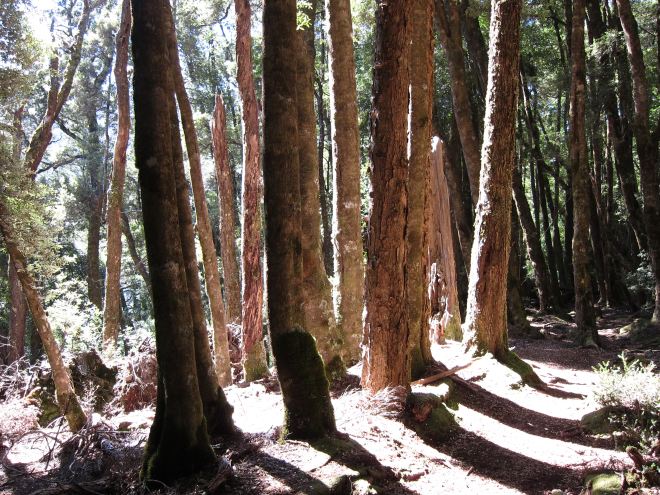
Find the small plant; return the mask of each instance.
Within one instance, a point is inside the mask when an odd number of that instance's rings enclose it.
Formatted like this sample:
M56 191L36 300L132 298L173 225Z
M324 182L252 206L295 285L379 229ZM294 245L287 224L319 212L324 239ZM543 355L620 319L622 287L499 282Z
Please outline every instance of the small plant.
M602 363L594 368L598 379L593 391L593 399L603 406L608 406L612 408L609 419L617 446L625 449L637 467L633 472L635 483L641 486L655 485L660 478L660 471L658 467L660 443L660 376L657 372L653 363L645 364L637 360L628 361L624 352L620 355L621 365L615 365L609 362Z

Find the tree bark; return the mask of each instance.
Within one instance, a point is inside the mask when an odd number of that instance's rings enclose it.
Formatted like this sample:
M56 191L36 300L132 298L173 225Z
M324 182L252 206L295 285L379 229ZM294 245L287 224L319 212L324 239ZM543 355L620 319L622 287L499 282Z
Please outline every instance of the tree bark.
M323 362L317 350L313 337L304 329L305 319L302 308L304 303L303 280L300 173L296 85L291 83L291 76L296 73L299 45L296 41L296 0L265 0L263 17L264 41L263 73L264 81L264 176L265 194L268 306L271 341L285 409L285 424L281 436L295 438L318 438L334 432L336 428Z
M468 173L470 188L473 205L476 205L479 193L479 179L481 166L479 148L480 144L475 125L472 119L473 114L469 97L461 33L459 0L436 0L436 16L440 42L446 52L454 112L461 143L465 162Z
M379 4L376 15L376 40L373 88L373 110L371 116L372 205L369 220L367 247L368 259L366 273L366 311L362 381L362 386L372 394L387 387L401 386L408 387L410 382L408 313L405 282L406 270L406 212L408 204L408 162L407 158L408 130L408 89L410 78L409 48L412 32L412 2L405 0L395 0Z
M658 168L658 137L651 134L650 125L649 90L637 24L632 12L630 0L616 0L620 18L626 41L626 45L632 73L634 110L633 128L640 166L641 186L644 200L643 211L647 234L650 260L655 279L655 303L652 320L660 322L660 196Z
M337 281L334 294L336 317L346 340L344 356L347 363L354 363L360 359L360 344L362 337L362 320L364 288L364 261L361 232L360 165L357 100L356 91L355 60L353 48L350 0L326 0L330 69L330 107L333 167L333 218L334 270Z
M572 172L572 191L574 218L574 225L572 246L575 299L575 320L577 327L572 338L580 345L599 345L593 303L592 285L589 270L589 168L587 152L585 121L586 76L584 38L585 0L573 0L572 13L571 63L572 67L570 97L570 121L569 150Z
M344 374L345 368L342 357L343 337L335 321L332 297L332 289L323 264L321 233L319 182L319 164L318 159L316 119L314 108L314 32L316 0L312 0L303 11L309 19L308 25L302 29L298 29L299 45L296 73L296 85L298 124L298 147L300 172L302 247L305 328L316 338L317 346L326 367L326 372L331 380Z
M412 0L412 38L410 60L410 144L409 159L408 204L406 216L406 249L405 288L407 300L411 375L413 379L419 378L428 366L434 361L430 350L429 325L431 310L428 294L429 276L429 232L431 172L431 130L434 86L433 35L433 0Z
M4 200L0 200L0 230L21 286L45 351L51 368L56 394L56 398L60 411L65 417L71 431L75 433L81 429L86 423L86 418L74 390L69 373L62 359L61 353L52 331L47 315L33 278L28 270L26 258L16 241L8 212Z
M145 452L142 477L147 480L158 480L166 483L183 476L191 474L213 462L215 458L209 442L197 374L194 332L179 223L173 141L181 139L171 126L176 110L175 94L169 45L170 37L169 4L163 0L133 0L132 5L134 20L132 35L133 58L135 62L134 85L135 127L135 152L141 194L145 236L153 296L158 367L158 394L155 418L151 428Z
M213 326L215 367L220 386L226 386L232 384L232 377L225 314L216 253L205 195L201 166L201 161L192 108L186 91L179 60L177 39L173 19L168 33L171 68L175 93L182 122L188 158L191 181L195 205L196 227L203 257L204 275ZM183 231L181 235L184 243L184 257L190 264L195 256L194 241L187 255L185 245L186 239ZM199 283L196 260L195 267L191 267L188 275L190 284L192 278L195 284ZM181 214L188 215L190 209L186 186L185 209L178 211L182 222ZM179 138L178 119L174 139ZM196 303L192 303L193 319L197 308ZM200 312L201 310L201 287L200 289ZM175 155L175 166L179 165ZM189 287L192 292L197 289ZM202 390L202 400L205 395ZM172 112L176 113L176 107ZM199 351L198 345L195 351Z
M240 282L237 251L235 238L236 228L234 217L234 184L229 160L226 133L226 117L223 98L220 94L216 94L211 130L213 152L218 189L218 194L220 210L220 242L225 292L227 304L227 321L240 324L241 316L241 307Z
M104 309L103 344L106 349L110 349L116 345L121 323L120 279L121 269L121 248L122 222L121 218L125 177L126 157L130 131L130 114L129 85L127 69L129 54L129 41L131 26L131 19L130 0L123 0L120 25L116 38L116 59L114 73L117 90L117 110L118 114L117 135L114 148L112 174L108 195L107 218L107 249Z
M464 336L466 348L478 353L489 352L496 358L519 373L524 381L530 384L541 383L530 367L508 349L507 329L507 278L509 267L510 233L511 229L512 175L515 165L515 137L517 98L519 86L519 53L521 0L499 0L492 3L490 29L489 71L479 194L477 205Z
M134 237L130 228L130 225L128 217L125 212L121 211L121 225L122 233L126 239L127 245L132 260L136 269L145 283L146 287L150 290L151 282L147 268L143 260L138 253Z
M242 210L242 254L241 261L242 283L242 354L244 377L248 382L257 379L268 373L262 336L263 279L260 253L261 235L261 219L262 175L260 163L258 106L255 93L252 69L251 36L251 12L249 0L235 0L235 7L237 15L237 38L236 42L238 81L242 102L243 136Z
M444 337L454 340L461 340L462 336L454 246L452 232L449 191L445 174L447 160L444 144L435 136L432 141L431 168L430 210L429 233L429 249L430 279L428 291L430 299L431 311L431 328L435 343L441 343Z
M27 312L28 308L26 299L21 288L21 284L13 260L10 255L9 260L8 281L10 292L9 334L9 347L7 357L7 364L11 364L25 355L25 337Z

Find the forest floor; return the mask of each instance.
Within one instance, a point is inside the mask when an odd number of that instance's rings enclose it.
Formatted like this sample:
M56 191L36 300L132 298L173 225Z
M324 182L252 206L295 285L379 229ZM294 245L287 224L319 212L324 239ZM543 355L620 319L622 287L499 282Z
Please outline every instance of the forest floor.
M413 387L413 392L447 397L458 426L445 438L416 433L415 420L397 418L396 397L380 396L375 399L362 395L356 375L332 393L339 436L333 440L310 444L298 441L277 441L283 412L276 381L268 380L245 387L233 386L225 389L234 409L234 419L242 434L216 445L222 467L184 485L152 489L152 493L203 493L261 495L290 494L497 494L578 494L583 492L587 474L606 471L619 473L633 466L628 456L615 448L613 438L586 433L579 420L586 413L599 409L590 396L597 377L592 368L603 361L616 361L623 348L630 354L660 363L660 349L638 346L617 330L633 320L632 315L606 310L598 323L603 349L575 348L567 338L571 324L552 316L533 318L533 325L545 335L544 340L509 339L516 353L530 364L547 385L543 391L521 385L519 376L488 358L481 358L456 373L456 380ZM0 494L54 495L63 493L104 494L146 493L138 479L140 461L153 411L148 409L112 417L95 415L90 426L76 437L58 426L28 431L10 441L0 436ZM449 368L470 362L457 342L433 347L434 357Z

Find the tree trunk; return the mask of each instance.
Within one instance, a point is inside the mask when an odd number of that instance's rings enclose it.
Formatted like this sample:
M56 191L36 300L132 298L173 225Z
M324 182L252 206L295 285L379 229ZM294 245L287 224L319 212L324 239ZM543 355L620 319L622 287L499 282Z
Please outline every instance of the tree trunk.
M260 253L261 235L261 216L262 176L260 163L258 106L255 93L252 69L251 38L251 12L249 0L235 0L235 7L237 15L237 37L236 41L238 84L242 100L243 140L242 207L242 256L241 261L242 283L242 361L245 380L250 381L260 378L267 373L267 367L262 337L263 279Z
M413 379L419 378L428 366L434 361L430 350L429 325L431 310L428 294L429 276L429 235L431 160L431 129L433 105L434 82L433 71L434 66L433 55L433 0L412 0L412 38L410 60L410 144L409 159L408 204L406 216L406 250L405 287L407 304L411 375Z
M431 328L435 343L441 343L444 337L454 340L462 340L461 319L459 305L456 269L452 231L449 192L445 172L447 159L444 144L435 136L432 141L431 168L430 210L429 231L429 251L430 279L428 291L430 299L431 311Z
M7 357L7 364L10 364L24 356L25 350L25 338L27 310L28 310L27 302L21 288L21 284L12 258L9 255L8 281L10 292L9 334L9 347Z
M471 194L473 205L477 202L479 191L479 178L481 164L479 150L479 139L472 117L473 113L470 103L461 34L460 15L458 0L436 0L436 16L440 41L446 54L451 87L452 98L454 113L461 142L465 162L468 173Z
M333 167L333 217L334 271L336 275L335 300L336 317L346 340L344 356L347 363L354 363L360 359L360 345L362 337L362 320L364 288L364 259L361 233L360 164L358 118L354 53L353 48L350 0L326 0L330 67L330 107Z
M204 275L213 326L215 365L218 380L221 386L226 386L232 383L231 365L229 353L225 314L216 253L206 200L201 167L201 161L192 108L186 92L178 55L178 49L174 21L170 20L171 26L169 32L169 43L171 68L176 99L181 116L189 163L191 181L195 205L196 227L203 257ZM194 241L187 256L184 244L184 257L190 264L195 256ZM192 277L198 285L197 265L195 259L194 278L191 266L189 274L189 284ZM186 187L185 208L182 214L187 215L190 209ZM179 137L178 118L174 138ZM193 303L193 318L198 307ZM181 239L185 245L186 240L183 231ZM200 312L201 310L201 287L200 289ZM175 155L175 166L179 164ZM179 213L181 222L182 209ZM204 401L204 391L201 397ZM189 287L191 291L197 290ZM176 113L176 108L172 111Z
M575 320L577 327L572 338L580 345L598 345L599 341L596 327L591 279L589 271L589 187L589 168L587 152L585 121L585 104L586 90L584 32L585 6L584 0L573 0L573 8L571 50L571 62L572 68L570 98L570 123L569 150L572 172L572 191L574 218L574 225L572 247L574 288L575 292Z
M147 480L157 480L167 483L180 477L194 473L214 461L215 457L209 443L196 369L195 341L181 237L179 227L173 141L181 139L172 127L173 114L176 110L169 46L169 4L162 0L134 1L132 5L134 19L132 43L134 61L135 151L141 194L145 236L153 296L158 368L158 394L155 418L151 428L145 452L142 477Z
M632 12L629 0L616 0L622 27L624 32L631 69L633 82L634 118L633 125L640 167L641 184L644 201L643 212L648 239L649 255L655 279L655 303L652 321L660 321L660 195L658 169L658 141L657 136L653 136L650 129L649 104L650 99L649 90L637 24Z
M129 41L131 25L131 19L130 0L123 0L120 26L116 38L116 48L117 56L114 73L117 90L118 125L116 142L114 148L112 174L108 195L107 218L107 249L104 310L103 344L106 349L111 349L116 345L121 323L120 279L122 246L121 247L122 222L121 217L125 176L126 156L130 130L130 116L129 85L127 69L129 53Z
M264 53L263 64L264 96L264 176L265 194L268 306L271 341L285 409L285 423L282 436L293 438L318 438L334 432L336 428L323 362L316 348L314 338L304 328L303 304L301 202L298 126L296 95L296 85L291 84L291 76L296 73L299 45L296 41L296 0L265 0L263 19Z
M513 175L513 196L515 201L517 213L521 224L527 249L527 253L533 267L535 279L539 300L539 311L544 312L551 306L553 306L550 282L550 276L536 227L534 223L524 190L520 171L514 166Z
M517 97L519 86L519 51L521 0L504 0L492 3L490 29L489 70L479 195L476 211L475 227L464 335L465 347L478 353L489 352L496 358L519 373L525 382L537 385L540 381L533 370L509 350L507 338L507 280L509 265L510 233L511 229L512 175L515 165L515 136Z
M305 328L316 338L318 350L324 361L328 375L331 380L344 374L345 368L342 357L343 338L340 330L337 326L334 315L331 286L324 268L322 254L319 182L319 168L317 142L316 118L314 110L314 32L316 0L311 1L308 8L302 9L309 19L307 27L297 30L299 46L296 75L296 86L298 121L298 147L300 172L302 247Z
M408 169L407 151L408 139L408 90L410 78L409 47L412 34L412 3L407 0L395 0L380 4L376 14L376 37L371 124L372 202L368 229L366 283L366 313L362 378L362 386L372 394L386 387L400 386L409 387L410 373L408 346L409 342L408 314L405 279L406 267L406 224Z
M72 432L77 432L86 424L86 418L74 390L69 373L62 359L61 353L52 331L47 315L34 281L27 267L27 261L16 241L8 212L4 200L0 200L0 232L4 239L6 248L11 258L15 270L37 329L51 368L55 387L57 401L60 411L65 417Z
M227 320L234 323L240 323L241 315L241 303L239 269L235 235L236 229L234 218L234 184L229 160L226 133L226 118L224 104L221 94L217 93L215 97L215 103L211 128L213 152L218 189L218 198L220 214L220 242L225 292L227 304Z
M151 287L151 282L147 268L143 260L138 253L134 237L130 228L130 225L128 217L125 212L121 211L121 226L122 232L126 240L130 255L136 269L140 275L144 282L149 291Z
M520 291L520 282L521 256L520 258L519 228L520 222L516 210L512 210L511 221L511 250L509 260L508 272L507 303L507 314L509 333L515 335L528 337L531 332L531 327L526 318L526 314Z

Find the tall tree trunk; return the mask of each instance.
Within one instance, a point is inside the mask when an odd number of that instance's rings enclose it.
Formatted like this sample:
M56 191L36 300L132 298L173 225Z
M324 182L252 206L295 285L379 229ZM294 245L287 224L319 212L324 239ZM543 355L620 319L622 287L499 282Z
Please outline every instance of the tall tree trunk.
M130 225L128 217L125 212L121 211L121 227L122 233L126 239L127 245L132 260L137 270L144 282L146 287L150 290L151 282L144 260L140 256L137 250L135 239L130 228Z
M176 99L181 116L189 164L190 174L195 206L196 220L196 228L201 247L204 269L204 275L213 326L215 365L218 380L222 387L232 384L232 377L225 314L216 253L206 199L201 167L201 161L192 108L186 91L179 61L177 41L173 18L168 34L171 68ZM194 245L187 256L184 245L184 259L191 260L195 255ZM174 137L179 137L178 119ZM186 200L187 210L182 211L185 215L189 207L186 187ZM194 283L199 283L196 273ZM193 274L189 273L189 284ZM201 309L201 288L200 290L200 311ZM193 304L193 312L198 309ZM195 273L198 267L195 260ZM183 232L181 241L185 242ZM175 165L179 164L175 156ZM201 397L204 401L204 391ZM176 107L172 112L176 113Z
M271 341L285 409L285 423L282 437L301 438L317 438L335 431L336 427L323 362L316 348L314 338L304 328L303 306L301 201L297 106L296 101L296 85L291 84L291 76L296 73L299 45L296 41L296 0L265 0L263 19L264 52L263 65L264 95L264 178L265 194L268 306Z
M330 69L330 110L332 141L333 172L333 218L334 270L337 280L334 294L336 317L346 340L344 356L347 363L354 363L360 359L360 344L362 337L362 321L364 286L364 259L361 233L360 164L358 117L356 89L355 62L353 47L350 0L326 0Z
M572 172L572 191L574 218L574 225L572 247L574 288L575 292L575 320L577 327L572 338L580 345L598 345L599 341L596 327L591 279L589 271L589 168L587 152L585 121L586 76L584 38L585 0L573 0L572 13L571 63L572 67L570 98L570 123L569 150Z
M319 183L319 168L317 143L316 120L314 109L314 32L316 0L312 0L303 11L309 18L309 24L304 28L298 30L300 47L298 54L296 77L296 97L298 116L298 148L300 172L302 247L305 328L316 338L318 349L324 361L328 375L331 379L336 375L342 375L345 371L342 356L343 337L335 321L332 297L332 289L323 264L322 252Z
M509 266L510 233L511 229L512 175L515 165L515 136L517 97L519 86L519 52L521 0L503 0L492 2L490 29L489 72L480 182L475 224L464 339L467 348L477 352L488 352L520 374L527 383L536 384L540 381L529 366L525 364L509 350L507 336L507 278Z
M117 90L118 126L116 142L114 148L112 174L108 195L107 218L107 249L104 309L103 344L106 349L110 349L116 345L121 323L120 279L121 269L121 248L122 222L121 217L125 176L126 156L130 130L130 117L129 84L127 70L131 24L130 0L123 0L120 25L116 38L116 59L114 73Z
M260 252L261 238L261 216L262 176L260 162L258 106L255 93L252 69L251 36L251 12L249 0L234 0L237 18L237 38L236 42L238 83L242 101L243 141L242 206L242 253L241 261L242 283L242 361L245 380L249 381L260 378L267 373L267 367L262 336L263 280Z
M167 483L179 477L194 473L214 461L215 456L209 442L197 374L195 341L181 237L179 227L173 141L181 139L172 127L173 114L176 110L173 75L171 69L169 4L162 0L133 0L132 5L134 20L132 35L133 59L135 63L134 86L135 126L135 152L140 184L145 236L153 296L158 367L158 393L155 418L151 428L145 452L142 477Z
M630 0L616 0L622 27L624 32L633 81L634 118L633 125L640 167L641 185L644 201L643 212L648 239L649 255L655 279L655 304L652 321L660 321L660 196L658 168L658 141L657 136L652 135L650 128L649 105L650 99L649 90L637 24L632 12Z
M458 289L450 207L450 196L445 173L447 160L444 143L435 136L432 140L431 169L430 208L429 233L429 255L430 279L428 291L430 299L433 337L436 343L441 343L443 337L455 340L462 340L461 319L458 295Z
M431 129L433 106L434 79L433 74L434 63L433 58L433 0L413 0L412 17L412 38L410 60L410 144L409 161L408 204L406 216L406 249L405 290L407 299L411 377L417 379L434 360L430 350L429 321L431 310L428 294L429 274L429 234L431 162Z
M7 363L10 364L24 356L25 350L25 336L28 305L22 290L21 285L12 257L10 255L9 259L8 280L10 292L9 334L9 347L7 357Z
M468 175L473 206L477 202L479 191L480 158L479 149L479 138L472 117L473 113L470 103L461 33L459 0L436 0L436 17L439 27L439 39L446 54L450 79L453 107Z
M215 96L215 103L211 128L213 153L217 183L220 214L220 245L223 271L227 313L227 321L240 324L241 314L241 292L237 251L235 238L236 228L234 217L234 184L229 160L226 133L226 115L222 96L218 92Z
M515 201L517 213L523 231L525 243L527 248L527 253L532 265L539 299L539 310L543 312L553 305L553 300L550 283L550 276L536 228L523 187L522 178L519 170L514 166L513 175L513 196Z
M78 432L86 423L86 418L74 390L69 373L62 359L61 353L54 336L44 307L33 278L28 271L26 259L15 239L9 213L3 199L0 203L0 230L20 283L49 362L52 371L57 401L60 411L65 417L72 432Z
M531 327L526 318L526 314L520 291L520 275L521 267L520 244L520 222L516 209L511 211L511 247L508 270L507 305L507 314L508 326L510 333L520 336L529 336L531 332Z
M406 222L408 170L407 150L408 140L408 90L410 78L409 49L412 32L412 2L405 0L393 0L379 5L376 15L376 41L373 86L373 110L371 116L372 205L369 220L366 279L366 313L362 378L363 387L372 393L391 386L409 386L410 372L408 347L409 339L408 316L405 279L406 267Z

